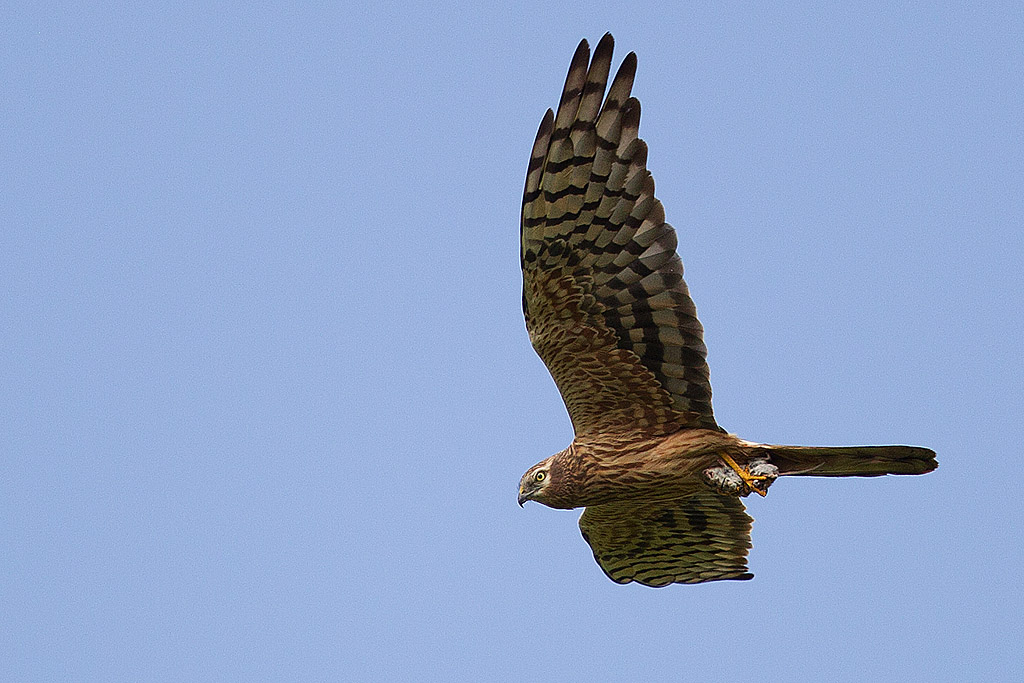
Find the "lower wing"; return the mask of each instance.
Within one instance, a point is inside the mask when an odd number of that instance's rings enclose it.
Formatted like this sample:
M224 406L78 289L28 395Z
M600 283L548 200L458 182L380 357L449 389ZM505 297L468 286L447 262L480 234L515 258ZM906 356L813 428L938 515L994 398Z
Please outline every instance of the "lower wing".
M726 579L749 580L753 575L747 571L747 556L750 546L751 519L739 499L707 491L682 498L652 502L627 501L587 507L579 521L581 532L593 550L596 561L611 579L619 583L637 582L647 586L660 587L675 583L696 583Z

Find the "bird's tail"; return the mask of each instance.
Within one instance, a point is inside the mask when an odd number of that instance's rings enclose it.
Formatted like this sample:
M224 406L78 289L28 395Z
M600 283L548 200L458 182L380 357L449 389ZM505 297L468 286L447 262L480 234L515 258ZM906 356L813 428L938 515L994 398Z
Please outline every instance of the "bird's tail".
M884 446L864 446L828 447L761 445L772 463L778 467L781 475L824 476L846 477L851 476L878 476L888 474L913 475L929 473L937 467L934 451L920 447L896 445Z

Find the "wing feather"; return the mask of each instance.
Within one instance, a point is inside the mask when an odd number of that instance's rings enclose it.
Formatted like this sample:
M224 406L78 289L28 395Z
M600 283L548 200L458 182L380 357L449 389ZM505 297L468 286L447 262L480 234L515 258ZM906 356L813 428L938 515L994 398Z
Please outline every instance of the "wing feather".
M660 587L676 583L697 583L724 579L745 580L754 576L746 570L752 521L738 498L719 495L709 491L670 501L627 501L587 507L579 521L582 534L591 547L597 562L612 581L623 583L635 581L648 586Z
M635 54L626 55L605 95L614 43L608 34L597 45L591 61L587 41L581 41L571 63L556 113L548 110L541 123L532 152L524 192L521 237L524 312L531 341L559 387L578 435L608 430L652 429L654 433L670 433L684 427L719 429L713 416L703 331L683 278L683 268L676 251L676 236L655 193L654 179L646 167L648 148L638 136L641 104L630 95L636 68Z

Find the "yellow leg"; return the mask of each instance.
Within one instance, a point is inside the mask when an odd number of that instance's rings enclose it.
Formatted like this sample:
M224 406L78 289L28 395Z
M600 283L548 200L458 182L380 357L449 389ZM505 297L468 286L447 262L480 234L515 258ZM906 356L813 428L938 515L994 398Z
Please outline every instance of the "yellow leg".
M723 452L719 454L726 464L736 472L752 491L763 497L767 495L767 490L763 490L759 487L755 486L755 482L767 480L768 476L755 475L751 475L747 467L742 467L735 462L730 456Z

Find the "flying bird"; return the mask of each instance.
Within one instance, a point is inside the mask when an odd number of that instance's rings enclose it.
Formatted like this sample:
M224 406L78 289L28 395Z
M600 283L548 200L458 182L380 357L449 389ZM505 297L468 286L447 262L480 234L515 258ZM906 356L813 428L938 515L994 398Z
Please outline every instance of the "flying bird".
M816 447L771 445L745 440L720 428L713 414L703 329L683 278L675 231L667 222L646 164L648 147L638 136L640 104L631 94L637 61L634 53L627 54L605 94L613 50L613 37L606 33L591 56L587 40L581 41L572 60L556 113L548 109L540 125L528 167L521 215L521 255L524 315L531 343L555 380L576 433L570 446L529 468L520 480L518 504L532 500L557 509L585 508L578 524L599 565L613 581L654 586L752 577L747 568L751 521L740 499L752 492L764 497L778 476L868 476L928 473L937 466L933 450L909 446Z

